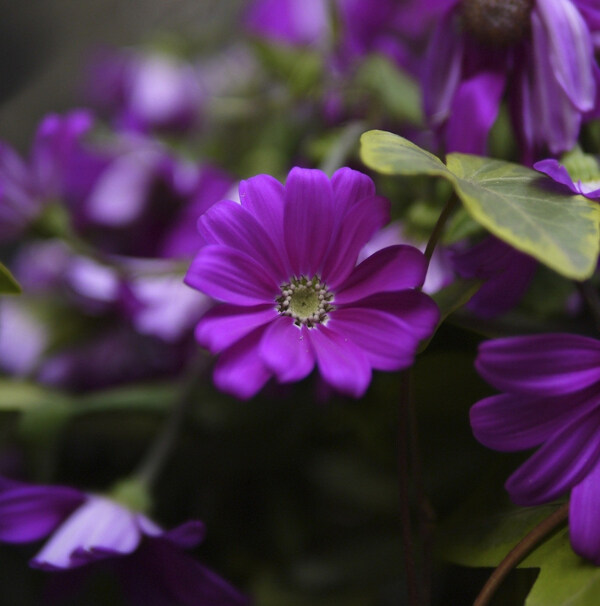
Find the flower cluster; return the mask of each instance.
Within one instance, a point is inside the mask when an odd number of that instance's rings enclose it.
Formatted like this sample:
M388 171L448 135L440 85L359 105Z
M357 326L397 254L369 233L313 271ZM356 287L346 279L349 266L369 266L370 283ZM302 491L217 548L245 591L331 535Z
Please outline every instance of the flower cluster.
M413 402L429 391L457 406L445 406L441 439L434 422L427 430L434 491L447 482L455 495L466 487L468 472L447 473L446 439L453 440L461 398L471 393L454 370L484 336L474 367L501 393L475 403L469 420L480 443L500 451L536 450L510 477L505 486L514 503L527 507L570 497L570 536L574 551L600 567L600 342L593 337L593 321L600 326L597 265L599 228L600 1L580 0L253 0L241 9L236 36L212 56L195 52L205 44L171 44L169 50L100 50L90 65L85 87L89 107L43 117L26 155L0 142L0 245L10 271L0 263L0 543L24 545L44 541L29 563L64 590L75 577L108 573L118 580L127 603L149 606L242 606L250 600L188 553L203 541L204 524L187 518L221 519L237 551L206 553L267 603L295 604L288 582L318 602L298 554L323 547L323 515L287 515L287 484L326 487L326 508L342 494L344 515L331 516L340 533L354 536L366 513L365 536L374 543L398 524L395 504L390 526L379 524L383 487L396 485L382 466L390 424L383 401L401 401L399 452L403 525L423 543L419 557L405 544L410 602L427 595L429 524L413 525L411 500L423 487ZM333 406L352 454L348 459L327 427L322 460L296 420L307 413L293 398L308 392L318 399L324 392L365 400L354 408L342 397ZM362 171L357 152L359 132L367 129L360 158L382 177ZM270 420L273 401L286 395L291 403ZM116 487L102 494L60 484ZM385 602L381 593L356 594L366 603ZM423 367L406 373L432 341ZM396 588L395 569L376 586ZM145 514L151 511L174 530L165 530ZM443 511L457 506L436 493ZM136 485L138 501L119 489ZM376 562L394 561L378 547ZM189 488L193 482L206 491L197 498ZM364 417L350 418L369 399ZM26 478L44 478L51 485L27 483ZM366 466L373 457L381 477ZM439 355L449 361L440 374ZM241 410L236 400L254 400ZM488 152L501 158L473 158Z

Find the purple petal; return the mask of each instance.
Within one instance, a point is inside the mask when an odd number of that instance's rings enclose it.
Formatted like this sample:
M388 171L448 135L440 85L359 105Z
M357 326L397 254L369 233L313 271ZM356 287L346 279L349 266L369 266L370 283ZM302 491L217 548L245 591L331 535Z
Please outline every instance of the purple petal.
M460 83L453 97L450 113L446 129L446 137L447 151L454 151L472 154L484 154L487 147L487 138L490 130L496 119L503 93L506 78L504 72L486 71L479 73Z
M372 179L366 175L358 171L345 167L337 170L331 177L331 183L333 188L335 203L335 211L337 216L342 216L355 204L366 198L371 198L375 196L375 185Z
M155 179L157 168L161 157L154 148L140 147L113 160L98 178L86 202L86 208L89 219L102 225L117 227L127 225L138 219L141 214L145 209L151 186Z
M487 280L465 306L472 312L482 318L491 318L507 312L515 307L523 297L529 287L537 269L537 262L533 259L516 251L512 251L506 256L512 258L514 263L510 265L503 271Z
M285 191L283 185L274 178L268 175L259 175L240 182L239 191L241 205L254 215L259 223L270 237L277 248L283 251L284 246L283 223L285 200Z
M595 187L597 181L592 184L579 181L575 185L566 168L554 159L545 159L534 164L533 168L549 176L555 181L564 185L573 193L583 195L591 199L600 199L600 188Z
M203 316L196 327L195 335L198 342L212 353L219 353L244 337L256 328L276 319L277 313L273 304L247 308L223 304L215 307Z
M551 51L550 44L543 26L535 10L531 15L534 57L534 82L532 102L533 116L533 123L538 131L534 138L546 142L551 152L557 154L572 148L576 143L581 121L581 113L574 107L558 81L549 59Z
M533 166L534 169L547 175L555 181L564 185L571 191L574 193L581 193L577 189L566 168L555 159L547 159L536 162Z
M196 322L202 314L212 306L212 300L186 285L182 281L181 275L165 274L161 275L142 275L130 281L128 285L135 299L134 309L132 321L137 331L143 334L153 335L165 341L173 343L181 339Z
M289 255L292 270L296 276L305 275L309 277L319 273L329 244L334 225L334 202L332 185L326 174L316 169L303 169L295 167L291 170L286 180L285 193L284 231L285 245Z
M569 526L570 538L573 549L577 554L593 562L596 566L600 565L600 517L598 513L600 506L600 460L583 480L572 489L569 507Z
M138 606L210 606L248 606L251 602L230 584L210 570L166 541L158 539L146 542L133 556L122 561L118 569L128 601Z
M588 337L566 334L545 334L541 335L497 339L481 343L475 365L478 371L486 380L499 390L536 396L546 395L553 396L570 393L574 393L594 384L600 380L600 342Z
M120 505L107 499L96 497L89 497L88 501L79 507L53 534L41 550L30 563L33 567L50 570L73 568L106 557L129 554L135 550L140 542L141 536L134 514Z
M334 331L323 325L320 325L308 332L315 352L320 372L324 380L341 393L358 398L365 394L371 380L371 368L366 355L362 350L350 340L351 335L345 336Z
M389 222L389 200L379 197L364 199L354 204L338 224L339 228L331 241L331 245L325 258L322 273L322 278L333 290L344 281L352 271L356 264L357 259L361 249L379 229Z
M259 355L269 370L273 372L281 383L298 381L307 376L313 369L315 360L306 326L296 327L291 317L281 316L268 326L264 333L260 344Z
M381 293L352 302L343 309L378 310L392 316L403 325L406 332L421 340L431 336L439 320L439 311L435 303L428 295L416 290L407 290L399 292Z
M12 543L22 543L36 541L48 535L74 510L84 501L85 497L78 491L64 487L42 486L34 486L3 480L2 492L0 494L0 540Z
M360 263L340 287L339 291L335 296L335 304L347 304L377 293L384 292L398 291L419 287L423 282L427 268L427 263L424 256L418 249L407 245L398 245L381 249Z
M192 549L202 542L206 533L206 529L204 523L198 520L191 520L161 534L161 539L165 540L182 549Z
M457 22L458 17L455 10L451 10L439 20L437 27L431 38L426 54L423 72L423 97L425 113L433 125L439 125L449 116L452 100L461 77L464 48L463 37Z
M515 504L526 506L539 504L550 501L562 495L582 480L591 468L597 463L600 456L600 411L596 409L586 416L564 427L562 431L551 438L509 477L505 486Z
M532 448L544 442L558 432L567 424L588 413L590 409L596 407L598 402L598 390L593 387L580 393L551 397L538 397L527 395L502 394L486 398L478 402L470 410L470 420L474 435L484 445L495 450L506 451L522 450Z
M275 305L275 297L279 295L280 291L279 285L273 276L267 273L264 267L242 252L224 246L210 245L202 248L194 259L184 279L185 283L218 300L238 305L257 305L268 303Z
M75 110L63 116L53 114L48 116L41 122L36 134L32 148L31 159L32 172L36 180L37 186L48 198L61 195L65 170L76 145L81 137L92 128L94 120L91 113L85 110Z
M395 316L379 310L369 309L348 308L335 310L331 315L331 319L327 326L338 334L348 335L353 343L362 350L366 356L371 367L378 370L393 371L408 367L413 363L415 354L420 341L418 337L407 330L404 322L399 322Z
M582 112L592 109L595 97L595 85L592 73L592 66L594 62L593 48L588 27L575 5L567 0L537 0L534 11L538 15L543 25L548 38L549 58L555 77L573 105Z
M283 247L277 248L270 239L265 230L252 213L239 204L225 200L214 205L198 220L198 228L207 243L212 244L224 245L242 252L254 259L261 265L268 268L270 274L276 278L278 282L284 282L289 276L282 261Z
M245 27L253 34L278 42L301 45L316 43L325 37L329 28L329 20L327 4L322 0L255 0L250 5L244 19Z
M517 251L495 237L488 237L466 251L456 252L452 255L452 262L457 273L463 278L476 278L486 281L468 304L468 309L481 317L488 318L508 311L520 301L529 286L537 267L537 262L529 256Z
M259 327L223 352L220 357L215 367L214 374L214 381L218 389L242 399L249 399L259 392L272 375L258 355L259 345L264 332L264 327Z

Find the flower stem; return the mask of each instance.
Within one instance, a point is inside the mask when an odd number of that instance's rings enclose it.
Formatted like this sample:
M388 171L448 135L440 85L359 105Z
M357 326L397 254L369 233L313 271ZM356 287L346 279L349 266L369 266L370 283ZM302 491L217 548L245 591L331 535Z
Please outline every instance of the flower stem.
M597 329L600 330L600 297L594 286L592 284L590 280L588 280L581 282L576 282L577 287L582 297L585 301L593 319Z
M409 472L410 416L409 412L411 397L411 372L409 368L401 373L401 384L398 429L398 464L400 499L400 512L402 531L403 547L408 599L407 606L422 606L420 585L416 561L416 552L412 534L411 513L410 509Z
M458 197L454 191L443 209L434 227L427 244L426 249L424 254L428 263L430 261L436 246L441 236L446 223L451 213L452 213L458 202Z
M473 606L486 606L490 601L498 587L512 569L516 567L536 545L556 528L568 518L569 503L567 502L551 514L533 529L511 550L494 571L475 600Z
M206 367L208 358L204 352L198 351L197 356L190 361L186 371L181 377L181 381L176 392L169 417L151 445L133 476L150 491L158 478L176 442L193 399L193 393L199 378Z
M422 549L422 563L421 567L422 589L422 606L427 606L430 602L432 567L433 534L435 519L435 513L424 487L418 424L415 399L411 382L408 403L408 417L410 437L410 455L411 468L415 491L419 529Z

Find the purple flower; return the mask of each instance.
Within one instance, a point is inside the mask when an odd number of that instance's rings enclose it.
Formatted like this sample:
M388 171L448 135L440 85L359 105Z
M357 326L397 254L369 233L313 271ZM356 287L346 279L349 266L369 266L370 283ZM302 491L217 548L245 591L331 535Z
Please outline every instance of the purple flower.
M252 34L278 42L299 45L316 44L322 46L326 39L331 34L331 27L327 0L256 0L249 5L244 17L244 24L247 30Z
M547 175L557 182L565 186L573 193L583 195L588 198L594 200L600 200L600 168L596 159L591 156L581 156L580 159L584 160L585 166L572 167L560 163L554 159L546 159L535 163L533 168ZM573 180L577 177L577 183Z
M473 278L485 281L466 306L470 311L483 318L490 318L506 312L513 308L520 300L528 289L537 267L537 262L532 258L514 249L500 240L490 236L465 251L455 252L452 259L455 271L463 278Z
M540 335L499 339L482 343L475 367L485 379L504 393L483 399L471 408L471 424L476 438L486 446L503 451L515 451L538 447L537 451L509 477L505 485L514 503L527 506L553 501L571 491L569 519L571 543L576 552L600 566L600 520L598 514L600 496L600 342L592 338L566 334Z
M45 205L61 194L66 167L75 146L81 136L91 128L92 122L91 117L86 111L76 110L62 117L52 114L44 118L37 130L28 161L23 161L14 150L4 143L0 143L0 240L11 240L17 238L41 213Z
M204 525L198 521L190 521L170 531L165 531L144 515L133 511L108 498L85 494L68 487L31 485L0 478L0 541L19 544L37 541L49 537L41 549L30 562L31 566L48 571L64 571L109 561L122 581L125 593L132 603L143 605L170 606L177 604L184 606L231 606L248 604L248 599L210 570L182 552L199 544L204 536Z
M255 395L272 375L284 383L298 381L309 374L316 363L324 380L337 390L359 398L370 384L372 369L393 371L411 366L419 341L431 335L440 314L430 297L417 290L425 278L426 262L423 254L411 246L393 246L382 249L356 265L359 252L377 230L389 221L389 201L375 195L374 183L367 176L347 168L340 169L330 179L319 170L293 168L284 186L270 176L261 175L240 183L241 205L229 200L217 203L200 218L199 229L206 241L190 267L185 282L222 302L203 317L195 330L198 341L214 353L221 353L214 375L217 387L244 399Z
M476 438L484 445L502 451L523 450L538 447L537 451L509 477L505 486L513 501L519 505L535 505L556 499L571 491L569 518L571 542L576 552L600 566L600 520L598 514L600 496L600 341L583 336L564 334L547 334L493 340L481 344L475 365L480 374L490 383L504 393L481 400L471 408L471 424Z
M334 71L344 70L369 53L380 52L390 57L403 67L413 68L416 61L414 50L416 38L422 37L424 31L432 20L432 16L447 6L453 0L437 0L427 13L418 10L416 2L399 2L395 0L336 0L332 3L322 0L255 0L249 5L244 18L244 25L250 33L274 42L298 46L312 45L329 54Z
M577 139L581 123L599 109L597 82L600 72L594 56L594 45L600 26L600 9L586 0L518 0L511 2L496 0L453 0L451 8L442 15L430 42L423 70L424 107L431 124L443 131L447 150L484 154L489 131L496 118L502 98L507 92L511 112L518 136L528 155L546 148L554 155L573 148ZM429 11L429 2L422 2L422 11Z
M93 104L113 116L116 126L128 130L146 132L154 129L180 131L188 129L196 124L200 115L204 98L195 70L192 66L165 54L144 54L140 52L110 51L106 50L98 54L90 69L88 94Z

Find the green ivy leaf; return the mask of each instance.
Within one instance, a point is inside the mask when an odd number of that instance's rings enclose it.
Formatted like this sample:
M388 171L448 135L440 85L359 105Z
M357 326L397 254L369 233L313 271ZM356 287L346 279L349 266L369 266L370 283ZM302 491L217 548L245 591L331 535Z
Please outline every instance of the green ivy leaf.
M566 195L542 186L548 181L532 170L522 166L498 160L463 154L448 154L447 167L459 178L456 182L455 189L467 210L474 219L495 235L519 250L532 256L556 271L570 278L582 280L591 276L595 269L600 245L600 211L599 206L581 196Z
M520 165L483 157L454 153L447 156L447 167L436 157L403 138L383 131L369 131L361 137L361 155L364 162L371 168L384 174L397 175L422 175L439 176L449 181L471 217L495 235L517 249L530 255L557 272L571 279L584 280L591 276L595 269L600 248L600 207L581 196L563 194L547 186L551 183L538 173Z
M388 132L376 130L364 132L361 138L361 158L366 165L380 173L390 175L423 175L440 176L452 181L453 175L437 157L416 145L408 140Z
M6 266L0 263L0 294L17 294L21 293L21 287Z

